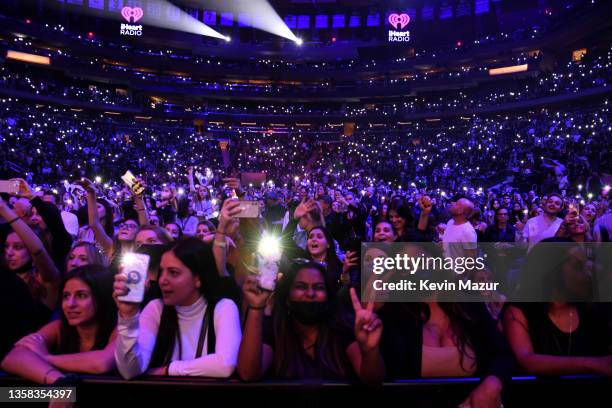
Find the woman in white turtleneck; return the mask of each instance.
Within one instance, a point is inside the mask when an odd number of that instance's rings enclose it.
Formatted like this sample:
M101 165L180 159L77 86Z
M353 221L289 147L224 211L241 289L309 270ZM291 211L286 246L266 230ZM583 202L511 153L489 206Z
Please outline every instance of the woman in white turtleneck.
M117 297L127 294L126 278L121 274L115 276L114 295L119 311L117 344L115 355L118 370L124 378L129 379L144 373L151 375L229 377L235 369L241 338L239 311L234 301L222 297L218 291L220 287L213 254L209 246L195 238L187 238L177 242L173 247L164 253L161 259L159 282L163 298L151 301L139 314L139 304L118 301Z

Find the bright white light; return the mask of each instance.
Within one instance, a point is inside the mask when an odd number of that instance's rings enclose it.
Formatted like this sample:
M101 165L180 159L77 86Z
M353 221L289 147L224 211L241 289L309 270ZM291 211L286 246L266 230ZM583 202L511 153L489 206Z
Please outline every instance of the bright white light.
M98 183L100 183L102 180L100 176L96 176L95 178L95 182Z
M231 12L234 16L245 15L249 16L249 20L247 24L253 27L279 36L295 42L298 46L302 44L302 40L297 38L293 32L289 29L283 20L269 3L268 0L241 0L225 1L221 2L217 0L200 0L198 3L208 10L215 10L218 12Z
M231 42L231 37L230 36L226 36L225 39L226 42Z
M259 243L258 248L258 252L263 258L275 260L280 259L281 252L280 247L280 240L278 237L264 233Z
M186 192L185 191L183 188L179 188L178 190L178 194L181 195L182 195Z
M301 38L297 38L295 41L295 43L299 46L301 46L303 44L303 40Z

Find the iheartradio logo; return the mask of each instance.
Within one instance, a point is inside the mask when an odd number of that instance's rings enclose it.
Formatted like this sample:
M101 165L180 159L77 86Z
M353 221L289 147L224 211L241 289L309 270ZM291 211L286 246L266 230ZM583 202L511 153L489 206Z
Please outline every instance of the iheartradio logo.
M134 8L127 6L122 8L121 13L122 17L129 23L135 24L133 23L135 23L142 18L144 13L141 7L134 7Z
M388 22L396 29L400 28L401 29L402 29L409 24L410 18L408 14L402 13L403 14L392 13L394 14L390 14L388 18Z

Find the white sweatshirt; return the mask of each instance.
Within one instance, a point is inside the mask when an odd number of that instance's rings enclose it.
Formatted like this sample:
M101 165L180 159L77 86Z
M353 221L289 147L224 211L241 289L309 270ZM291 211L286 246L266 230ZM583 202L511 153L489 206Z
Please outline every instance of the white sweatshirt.
M182 360L179 360L178 341L176 343L168 369L169 375L178 376L228 377L235 371L241 338L241 329L238 309L235 303L228 299L221 299L216 305L214 313L214 324L216 339L214 354L207 355L208 333L206 333L201 357L196 359L197 345L207 304L202 296L192 306L176 306L182 345ZM157 336L163 307L162 299L157 299L150 302L139 315L126 319L118 317L118 335L115 356L118 370L124 378L129 379L139 375L154 367L149 367Z

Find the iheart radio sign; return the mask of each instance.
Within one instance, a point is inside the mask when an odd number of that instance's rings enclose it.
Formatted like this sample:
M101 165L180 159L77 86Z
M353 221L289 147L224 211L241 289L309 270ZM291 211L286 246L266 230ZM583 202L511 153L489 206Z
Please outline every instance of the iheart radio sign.
M388 20L389 24L395 29L388 31L388 42L406 42L410 41L410 31L404 28L409 24L410 20L410 15L403 13L401 14L393 13L389 15Z
M120 34L128 36L142 36L142 25L136 25L135 23L139 21L144 15L142 8L138 7L132 7L126 6L121 9L121 16L126 20L128 24L122 23L121 25Z

